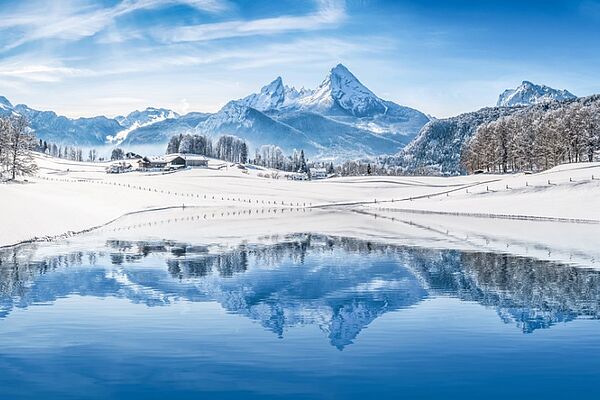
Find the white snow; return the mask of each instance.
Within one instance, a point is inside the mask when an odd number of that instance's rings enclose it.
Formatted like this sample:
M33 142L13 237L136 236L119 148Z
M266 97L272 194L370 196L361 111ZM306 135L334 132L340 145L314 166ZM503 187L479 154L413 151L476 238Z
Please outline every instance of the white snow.
M128 127L114 135L108 135L106 138L107 143L121 144L127 137L130 133L139 128L149 126L167 119L172 119L179 116L172 111L168 110L159 110L150 108L145 111L149 113L145 116L144 120L136 120L130 123ZM151 112L154 114L149 114Z
M333 106L336 102L343 108L356 115L360 115L370 110L375 109L381 113L385 113L387 108L381 100L358 80L345 66L339 64L331 70L327 77L315 91L310 95L302 98L298 100L299 107L307 109L324 110Z
M528 81L523 81L522 84L515 89L509 89L503 92L499 97L497 104L497 106L502 107L525 106L558 100L558 101L571 99L575 99L577 97L566 90L557 90L544 85L537 85Z
M600 162L564 165L539 174L487 175L452 177L349 177L307 182L259 177L272 171L261 168L238 169L235 165L217 160L209 160L209 168L189 169L168 174L134 172L114 175L103 172L109 163L79 163L38 155L39 175L25 183L0 184L0 206L1 214L0 247L32 239L81 231L106 223L127 213L171 207L198 219L198 228L189 233L197 238L242 237L305 231L371 238L396 238L408 244L430 243L452 243L469 248L478 246L501 247L509 243L521 253L536 248L533 244L542 242L553 248L560 248L566 260L572 248L597 251L596 239L600 234ZM165 210L127 216L116 223L124 226L148 223L176 210ZM585 220L589 223L555 223L551 219ZM160 228L156 234L167 238L170 228ZM511 220L541 218L547 221ZM460 238L479 238L473 243ZM482 238L496 237L487 243Z

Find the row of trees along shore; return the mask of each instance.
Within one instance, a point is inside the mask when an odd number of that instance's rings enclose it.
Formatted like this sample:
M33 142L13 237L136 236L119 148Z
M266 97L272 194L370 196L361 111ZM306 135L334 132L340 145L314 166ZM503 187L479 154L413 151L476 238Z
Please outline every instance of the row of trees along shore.
M561 105L557 108L546 110L539 108L526 109L522 112L514 114L480 126L468 144L464 148L461 161L467 172L473 172L479 170L502 173L524 171L536 171L548 169L560 164L578 162L592 162L600 148L600 101L577 101Z
M27 122L23 117L17 116L10 116L8 117L0 118L0 178L3 179L15 180L18 176L25 176L34 174L37 170L37 166L32 157L32 151L37 150L37 140L35 136L28 126Z

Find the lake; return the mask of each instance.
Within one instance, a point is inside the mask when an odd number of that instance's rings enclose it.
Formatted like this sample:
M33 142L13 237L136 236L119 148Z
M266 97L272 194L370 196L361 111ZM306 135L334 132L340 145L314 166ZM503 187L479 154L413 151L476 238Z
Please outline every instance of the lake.
M308 232L274 236L260 243L242 242L220 246L214 243L148 238L133 240L95 236L81 243L68 242L41 243L0 250L0 395L1 399L219 399L512 398L600 398L600 272L594 268L497 252L409 246L399 241L370 240Z

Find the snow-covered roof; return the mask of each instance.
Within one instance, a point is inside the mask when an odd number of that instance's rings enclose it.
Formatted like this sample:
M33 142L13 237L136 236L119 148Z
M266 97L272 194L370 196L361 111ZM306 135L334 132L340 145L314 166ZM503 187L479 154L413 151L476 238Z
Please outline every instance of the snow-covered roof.
M208 159L203 155L194 154L190 154L172 153L174 154L169 154L164 157L164 161L170 162L175 159L175 158L180 157L186 160L193 160L208 161Z

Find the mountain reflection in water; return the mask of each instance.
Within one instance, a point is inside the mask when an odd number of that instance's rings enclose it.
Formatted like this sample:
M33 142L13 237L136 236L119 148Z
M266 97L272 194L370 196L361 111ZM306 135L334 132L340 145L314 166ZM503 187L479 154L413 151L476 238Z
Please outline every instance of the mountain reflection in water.
M286 329L301 325L317 325L327 336L331 344L341 349L353 342L364 327L385 313L415 306L427 298L445 296L494 308L504 323L513 324L526 333L578 318L598 319L600 315L600 272L538 260L497 254L425 249L313 234L303 234L277 238L276 243L267 245L243 245L233 248L221 248L168 241L152 242L109 241L98 250L36 257L37 244L0 251L0 318L5 318L14 308L25 308L73 295L122 298L151 307L168 305L178 301L217 302L228 312L246 316L284 338Z

